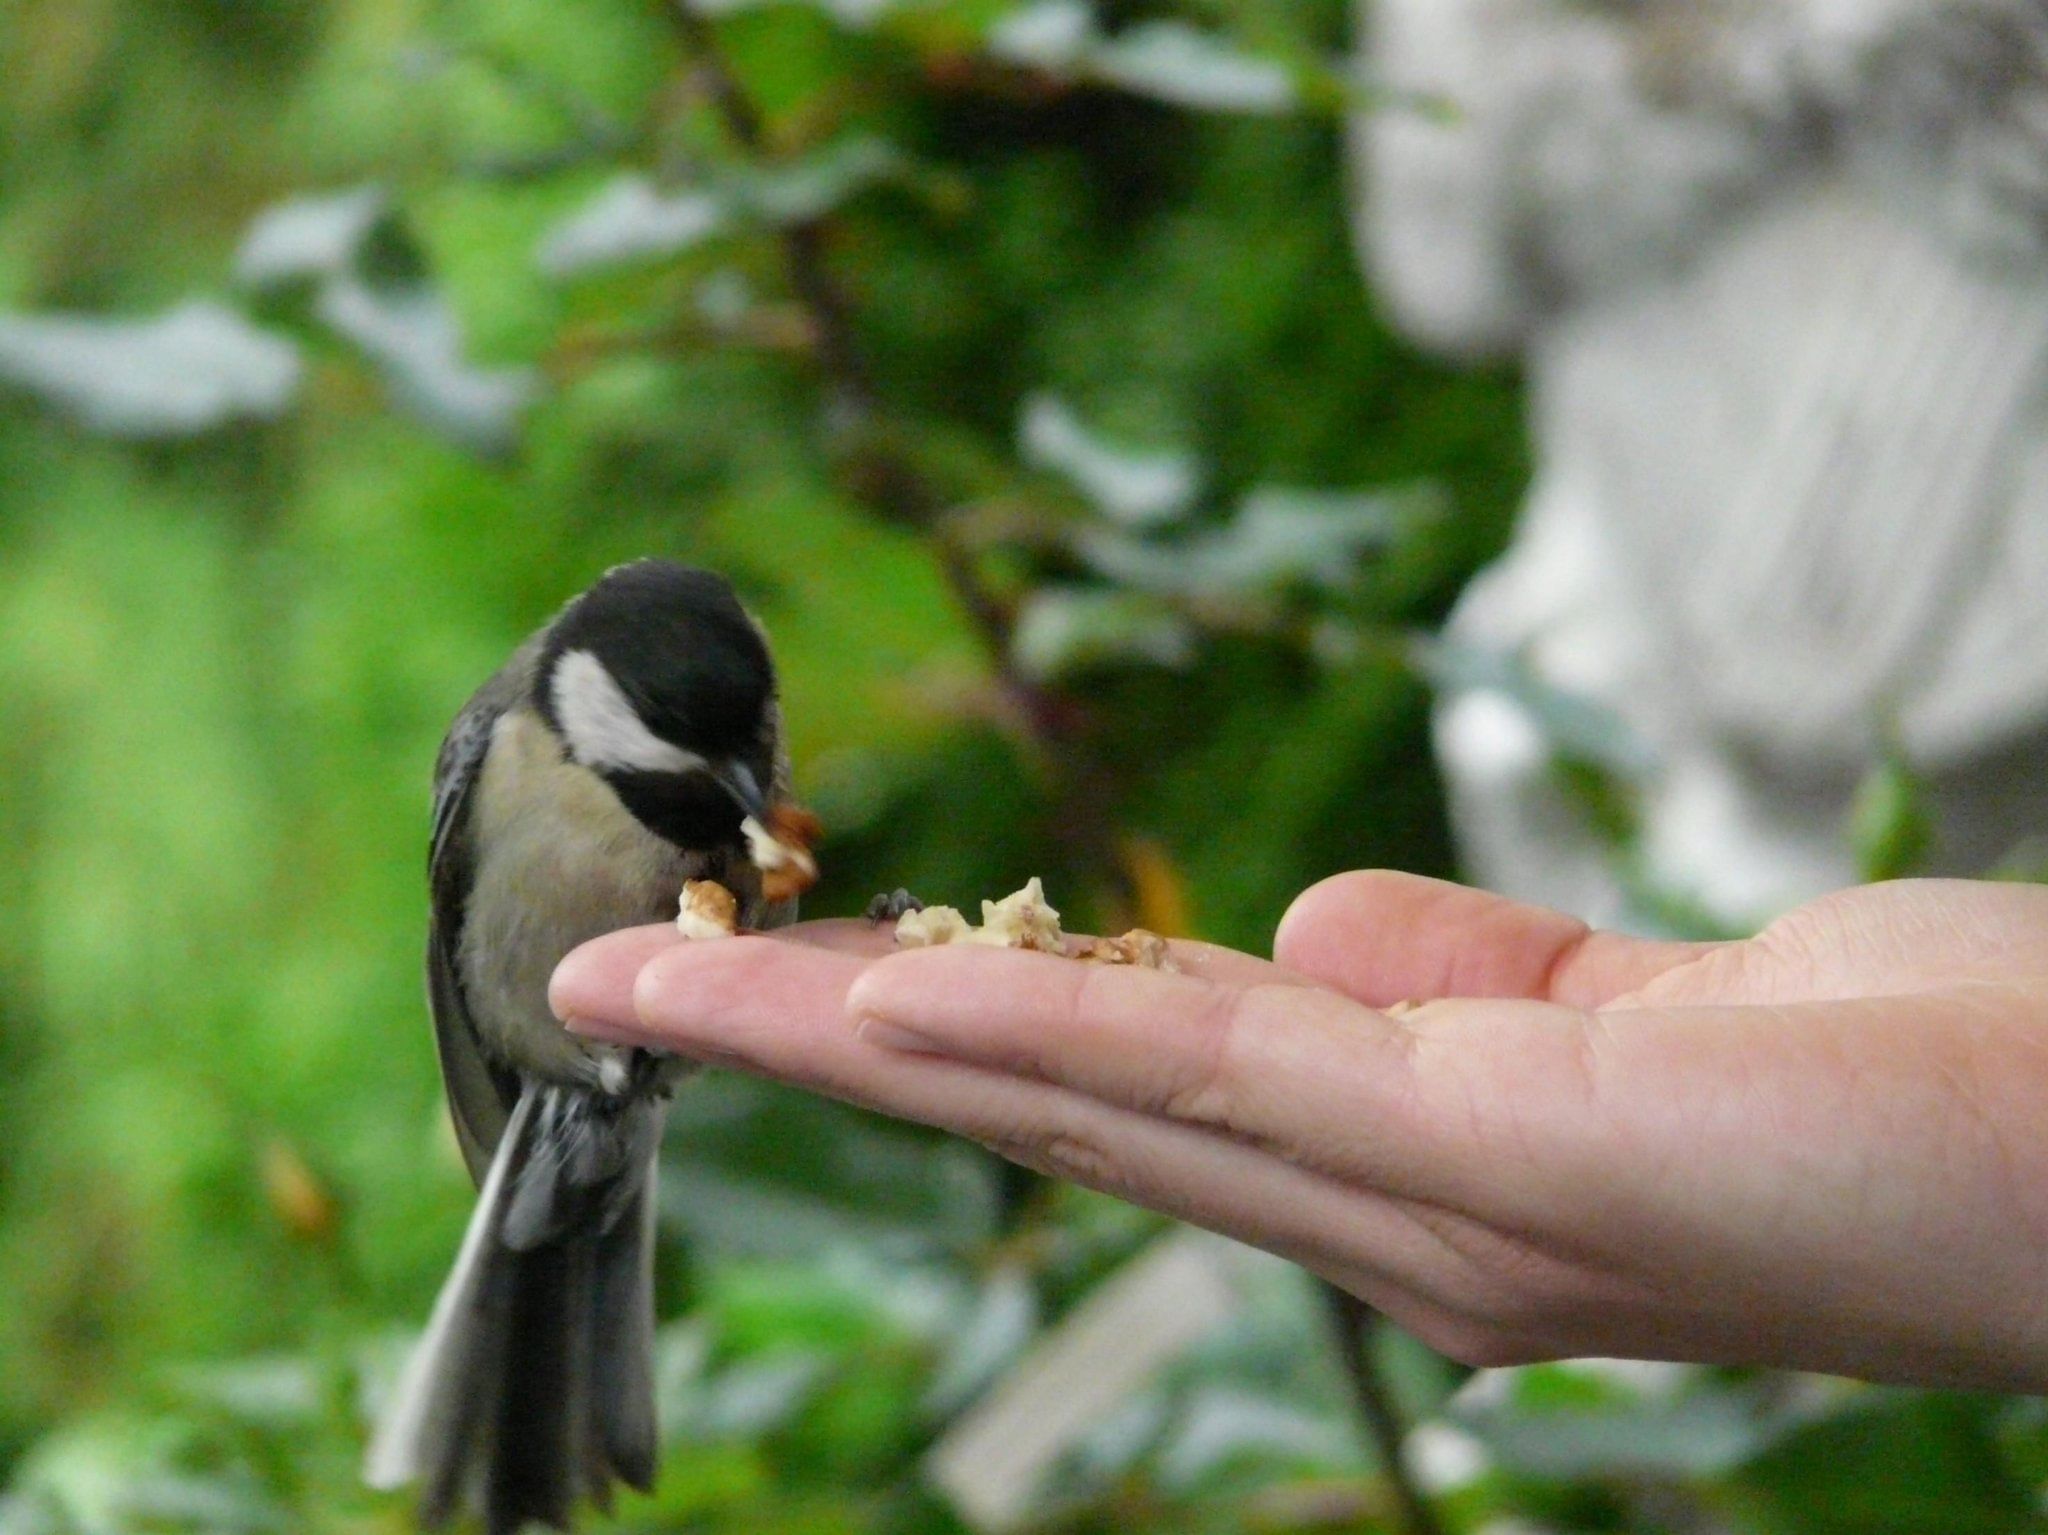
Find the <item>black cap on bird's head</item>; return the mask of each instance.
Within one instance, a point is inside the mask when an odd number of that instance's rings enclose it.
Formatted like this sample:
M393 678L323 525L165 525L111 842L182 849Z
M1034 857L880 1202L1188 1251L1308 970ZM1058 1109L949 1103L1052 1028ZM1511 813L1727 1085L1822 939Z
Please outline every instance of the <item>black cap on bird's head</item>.
M665 839L684 847L713 847L737 841L742 816L761 817L775 768L775 677L766 641L725 580L714 574L656 559L616 567L566 607L547 632L535 674L535 705L563 742L570 757L603 777L635 817Z

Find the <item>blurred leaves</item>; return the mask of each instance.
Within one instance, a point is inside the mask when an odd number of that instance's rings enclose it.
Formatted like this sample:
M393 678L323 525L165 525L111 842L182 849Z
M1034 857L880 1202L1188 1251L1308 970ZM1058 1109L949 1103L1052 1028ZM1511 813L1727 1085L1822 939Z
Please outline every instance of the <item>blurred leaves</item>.
M1299 107L1303 99L1293 72L1283 64L1238 50L1214 34L1178 20L1144 21L1113 34L1105 32L1089 0L1036 0L1004 16L989 32L988 46L996 58L1045 71L1093 81L1173 105L1201 110L1258 114L1283 113Z
M1934 845L1934 824L1925 784L1896 747L1891 745L1863 777L1850 808L1848 834L1862 879L1872 882L1903 878L1923 869Z
M716 186L660 191L644 176L629 173L607 184L589 202L547 234L535 258L543 271L556 278L570 278L617 264L675 256L749 224L772 228L811 221L833 210L869 186L902 176L907 171L901 156L880 139L861 137L828 147L798 162L727 180Z
M275 418L291 404L304 370L291 342L254 326L239 313L211 300L193 299L147 321L67 315L0 314L0 379L39 395L89 429L122 438L176 438L209 431L239 420Z
M1063 400L1043 392L1026 400L1020 419L1019 448L1023 461L1068 480L1095 515L1061 523L1056 538L1098 585L1048 582L1023 598L1010 637L1010 653L1021 674L1037 682L1054 682L1095 668L1140 664L1183 671L1198 661L1203 630L1262 632L1290 637L1317 658L1337 666L1355 660L1361 637L1341 624L1302 629L1303 615L1343 606L1360 592L1365 562L1425 536L1439 508L1428 495L1359 494L1257 484L1226 512L1198 515L1214 499L1194 456L1110 443L1093 432Z
M1193 627L1168 607L1140 593L1094 588L1047 586L1032 593L1021 606L1010 641L1012 659L1024 676L1041 684L1062 681L1092 668L1142 663L1175 670L1187 669L1196 659L1198 644Z
M860 1114L843 1106L745 1077L719 1075L681 1095L670 1115L667 1165L661 1189L663 1214L701 1256L799 1257L851 1244L878 1244L898 1256L968 1253L997 1234L997 1196L991 1166L969 1148Z
M1260 113L1283 112L1298 104L1297 90L1288 70L1275 63L1246 55L1183 23L1161 21L1139 25L1092 49L1087 60L1097 76L1118 87L1175 105L1204 110Z
M1618 716L1594 702L1546 684L1517 657L1488 651L1439 635L1417 643L1411 650L1417 667L1440 692L1451 693L1471 689L1490 689L1506 695L1539 726L1541 736L1560 756L1620 776L1642 773L1651 765L1648 749Z
M1197 464L1189 455L1138 451L1106 442L1089 430L1062 399L1041 393L1025 402L1018 434L1022 456L1027 464L1058 472L1072 482L1093 507L1114 523L1141 528L1179 521L1191 508L1200 487Z
M455 310L434 284L423 248L381 187L368 186L344 193L292 200L265 213L249 228L236 261L237 278L249 288L302 312L353 347L380 372L395 404L455 442L484 455L503 455L515 445L517 424L535 389L535 378L525 369L480 367L469 361Z
M1094 572L1127 589L1186 599L1274 596L1305 589L1336 595L1354 589L1364 555L1391 546L1403 526L1397 504L1388 498L1338 495L1277 488L1253 490L1221 527L1176 540L1140 540L1110 529L1086 530L1076 537L1077 552Z
M548 233L536 257L543 271L561 278L610 264L675 255L726 231L731 213L725 199L703 190L662 193L644 176L630 173L607 184L585 206Z

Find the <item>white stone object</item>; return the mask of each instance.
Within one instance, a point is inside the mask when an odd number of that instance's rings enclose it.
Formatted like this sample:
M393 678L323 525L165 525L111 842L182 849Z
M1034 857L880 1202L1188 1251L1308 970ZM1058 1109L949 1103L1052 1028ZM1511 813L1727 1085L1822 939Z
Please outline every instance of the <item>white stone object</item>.
M1608 704L1637 732L1660 764L1643 783L1649 873L1739 923L1855 878L1842 820L1856 780L1887 732L1930 779L1944 871L1973 872L2048 821L2038 762L2048 738L2048 652L2039 615L2048 584L2048 5L2021 0L1375 0L1360 11L1373 66L1395 86L1448 97L1451 113L1372 112L1357 123L1361 240L1379 293L1396 321L1426 343L1465 356L1520 350L1527 362L1538 473L1514 547L1473 585L1452 622L1460 639L1521 655L1543 680ZM1446 702L1438 723L1462 845L1480 881L1606 920L1626 915L1593 841L1547 779L1542 745L1505 695L1469 695Z

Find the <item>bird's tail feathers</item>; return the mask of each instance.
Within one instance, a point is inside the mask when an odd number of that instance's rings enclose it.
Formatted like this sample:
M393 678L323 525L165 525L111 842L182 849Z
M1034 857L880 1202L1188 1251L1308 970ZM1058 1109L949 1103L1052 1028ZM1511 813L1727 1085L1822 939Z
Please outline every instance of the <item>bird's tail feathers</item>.
M438 1530L466 1505L480 1512L491 1535L509 1535L531 1521L566 1530L577 1502L586 1497L608 1508L614 1478L644 1490L652 1484L657 1451L651 1368L652 1331L653 1161L647 1157L623 1175L635 1181L608 1227L579 1226L552 1239L516 1248L507 1244L506 1220L534 1155L545 1117L539 1105L547 1090L528 1088L507 1120L457 1259L369 1448L364 1475L374 1488L422 1484L420 1524Z

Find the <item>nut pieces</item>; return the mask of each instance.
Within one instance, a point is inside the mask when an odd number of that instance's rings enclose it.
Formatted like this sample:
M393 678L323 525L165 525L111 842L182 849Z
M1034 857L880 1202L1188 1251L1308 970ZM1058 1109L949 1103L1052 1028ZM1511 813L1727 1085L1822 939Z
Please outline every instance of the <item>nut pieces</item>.
M762 897L771 904L790 901L817 883L820 871L810 849L823 831L817 817L802 807L784 800L769 808L766 826L751 816L741 823L750 859L761 874ZM731 937L738 931L738 902L731 888L712 880L691 880L684 883L676 926L686 939Z
M1096 938L1077 958L1086 961L1112 965L1126 965L1173 972L1178 969L1171 959L1166 940L1157 934L1144 929L1134 929L1117 938Z
M911 948L953 944L1014 948L1049 953L1086 962L1175 971L1165 939L1144 929L1134 929L1121 937L1086 940L1071 949L1059 925L1059 913L1046 902L1040 878L1034 877L1019 891L999 902L983 901L983 925L974 928L954 907L930 907L904 914L896 925L897 946Z
M923 947L944 944L963 944L1028 949L1059 954L1065 953L1065 941L1059 925L1059 913L1045 902L1041 881L1034 876L1025 887L999 902L983 901L983 924L979 929L969 924L958 910L948 907L929 907L905 914L898 922L895 936L900 947Z
M677 927L686 939L702 939L734 936L737 926L737 902L732 892L719 882L707 880L689 880L683 887Z
M767 826L750 816L742 824L750 859L761 872L763 898L772 903L793 899L813 887L819 879L818 865L810 850L823 831L817 817L805 808L784 800L769 808Z

